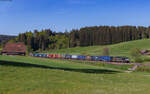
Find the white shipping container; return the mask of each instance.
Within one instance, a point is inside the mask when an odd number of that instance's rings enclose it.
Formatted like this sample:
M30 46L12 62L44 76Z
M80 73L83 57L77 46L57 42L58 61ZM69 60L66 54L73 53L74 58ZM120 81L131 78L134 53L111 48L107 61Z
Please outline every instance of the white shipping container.
M76 55L72 55L72 59L77 59L78 56Z

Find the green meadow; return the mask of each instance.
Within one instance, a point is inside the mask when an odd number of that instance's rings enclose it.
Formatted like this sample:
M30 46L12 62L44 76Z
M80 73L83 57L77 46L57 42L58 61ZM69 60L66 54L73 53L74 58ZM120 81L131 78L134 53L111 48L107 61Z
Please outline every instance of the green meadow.
M127 70L125 69L131 67L129 66L118 66L114 65L94 64L86 61L82 61L51 59L47 59L30 57L12 56L0 56L0 94L149 94L150 90L149 88L150 86L150 74L147 72L137 72L127 73L123 71Z
M142 50L146 49L150 49L150 39L145 39L141 40L138 40L126 42L116 44L104 46L96 46L82 47L78 47L74 48L64 49L49 51L49 53L55 53L66 54L70 54L85 55L91 55L89 56L95 55L93 56L98 55L102 55L102 51L104 47L108 47L110 51L110 55L115 56L129 56L130 51L134 48L138 48Z
M99 62L80 61L76 60L70 60L50 59L40 58L17 56L0 56L0 94L149 94L150 90L150 76L149 72L150 68L148 67L143 67L138 70L145 70L148 72L142 72L136 71L128 73L126 71L134 65L119 65L103 64ZM101 55L102 51L104 47L108 47L110 50L110 55L115 56L129 56L130 51L134 48L146 49L150 49L149 39L147 40L140 40L128 42L121 43L112 45L102 46L83 47L79 47L67 49L56 50L45 52L46 53L68 54L87 55ZM146 57L147 62L150 60L149 57Z

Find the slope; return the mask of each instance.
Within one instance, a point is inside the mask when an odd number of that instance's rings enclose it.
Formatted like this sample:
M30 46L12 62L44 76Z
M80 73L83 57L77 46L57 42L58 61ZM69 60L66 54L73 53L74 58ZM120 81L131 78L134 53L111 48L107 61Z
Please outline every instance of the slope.
M50 53L65 54L69 54L84 55L92 55L90 56L95 55L101 55L102 53L102 51L104 47L108 47L110 50L110 55L115 56L129 56L129 51L130 53L131 49L135 48L146 49L150 49L150 39L146 39L142 40L139 40L127 42L117 44L104 46L96 46L82 47L78 47L66 49L54 50L48 52Z

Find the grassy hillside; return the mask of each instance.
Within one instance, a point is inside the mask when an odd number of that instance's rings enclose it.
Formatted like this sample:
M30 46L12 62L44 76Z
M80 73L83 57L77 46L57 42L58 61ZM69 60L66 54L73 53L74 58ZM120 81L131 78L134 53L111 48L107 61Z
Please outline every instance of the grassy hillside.
M85 55L92 55L90 56L95 55L101 55L103 48L106 47L110 48L110 55L115 56L129 56L129 53L131 49L135 48L146 49L150 49L150 39L147 39L143 40L139 40L127 42L117 44L104 46L99 46L83 47L79 47L67 49L63 49L54 51L50 51L50 53L59 53L70 54Z
M149 86L150 88L150 78L149 73L135 73L137 72L130 73L126 73L122 72L122 70L115 69L108 66L94 65L90 65L85 62L84 63L76 61L59 60L49 59L45 59L29 57L9 56L0 56L0 94L148 94L150 91Z

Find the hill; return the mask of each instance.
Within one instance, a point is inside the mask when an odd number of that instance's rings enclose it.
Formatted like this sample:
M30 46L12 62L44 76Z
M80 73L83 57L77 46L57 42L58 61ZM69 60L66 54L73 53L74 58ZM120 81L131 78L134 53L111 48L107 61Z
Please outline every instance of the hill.
M16 36L3 35L0 35L0 44L8 41L9 40L10 40L16 37Z
M149 73L140 73L136 72L130 73L125 73L120 70L115 69L104 66L98 65L93 66L82 62L81 63L74 61L62 60L46 59L29 57L9 56L0 56L0 93L3 94L57 94L109 94L116 94L114 93L121 94L147 94L150 92L149 88L150 86Z
M83 47L79 47L66 49L54 50L48 52L51 53L69 54L84 55L92 55L90 56L95 55L101 55L102 51L104 47L108 47L110 50L110 55L113 56L129 56L129 51L130 53L131 49L135 48L146 49L150 49L150 39L145 39L141 40L138 40L126 42L121 43L112 45L100 46L95 46Z

